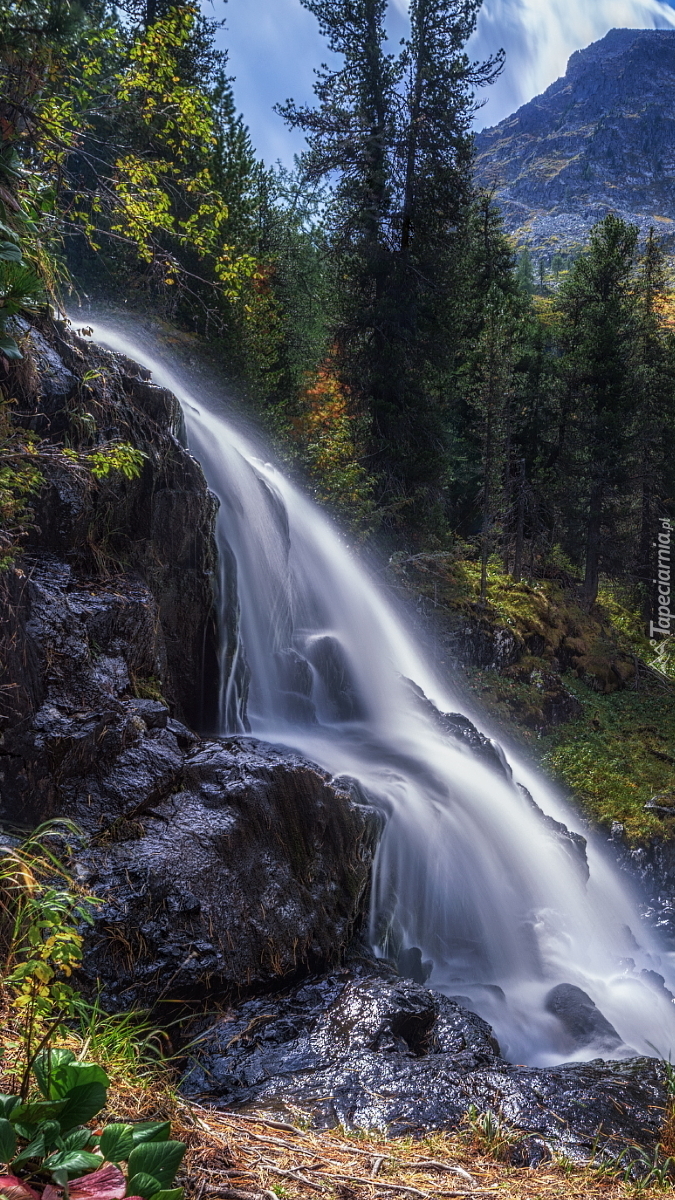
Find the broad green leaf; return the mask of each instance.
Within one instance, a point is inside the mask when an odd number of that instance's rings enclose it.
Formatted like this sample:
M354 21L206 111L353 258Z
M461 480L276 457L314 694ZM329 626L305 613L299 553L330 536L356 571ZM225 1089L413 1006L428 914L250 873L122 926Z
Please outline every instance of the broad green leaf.
M13 1161L13 1166L15 1167L32 1159L41 1158L45 1155L46 1149L44 1135L41 1133L31 1140L28 1144Z
M19 1123L23 1126L37 1125L41 1120L50 1120L60 1116L65 1106L65 1100L30 1101L24 1104L17 1105L11 1112L10 1117L13 1123Z
M72 1089L65 1100L60 1102L63 1106L60 1112L59 1119L62 1132L66 1133L76 1126L86 1123L94 1117L104 1108L107 1097L107 1089L101 1082L91 1082Z
M43 1121L33 1129L29 1143L12 1162L14 1166L22 1162L41 1157L51 1152L59 1142L60 1127L57 1121ZM21 1127L17 1127L20 1134L21 1134Z
M22 253L20 247L14 243L9 241L0 240L0 259L5 261L22 263Z
M169 1120L164 1122L149 1122L137 1123L133 1125L133 1143L136 1145L147 1142L164 1142L169 1140L171 1128Z
M102 1165L100 1156L81 1150L76 1151L60 1151L45 1159L41 1169L52 1172L56 1178L57 1172L67 1172L68 1177L72 1178L85 1171L91 1171Z
M12 1111L19 1103L20 1101L18 1096L4 1094L0 1094L0 1116L8 1119Z
M98 1064L73 1063L66 1067L59 1079L63 1078L64 1083L68 1091L75 1087L79 1087L94 1082L99 1083L107 1089L110 1085L110 1080L105 1071Z
M48 1088L48 1094L50 1098L55 1099L64 1098L76 1088L91 1083L99 1083L106 1089L109 1085L110 1081L104 1070L96 1064L86 1064L73 1061L73 1057L57 1059L52 1051L51 1064L45 1060L41 1065L41 1073L44 1087Z
M177 1141L166 1141L164 1142L146 1142L134 1147L129 1156L128 1163L128 1171L130 1176L142 1173L150 1175L158 1180L162 1189L170 1188L186 1149L185 1144Z
M163 1189L153 1195L152 1200L183 1200L184 1188L167 1189Z
M11 1123L5 1118L0 1118L0 1162L5 1164L10 1162L15 1156L17 1145L17 1139L15 1131Z
M133 1135L133 1126L129 1124L117 1123L106 1126L100 1139L99 1146L104 1157L107 1161L115 1163L127 1160L134 1144Z
M50 1084L53 1078L61 1071L76 1060L73 1052L65 1048L52 1048L42 1052L36 1059L33 1065L32 1070L43 1096L50 1099L58 1099L61 1093L55 1095L50 1092Z
M78 1128L74 1129L63 1137L63 1150L71 1151L84 1150L91 1139L91 1131L86 1128Z
M0 332L0 353L9 359L21 359L23 356L15 339L6 334Z
M139 1172L129 1178L127 1185L127 1194L130 1196L140 1196L144 1200L149 1200L162 1189L160 1182L152 1176L143 1172Z

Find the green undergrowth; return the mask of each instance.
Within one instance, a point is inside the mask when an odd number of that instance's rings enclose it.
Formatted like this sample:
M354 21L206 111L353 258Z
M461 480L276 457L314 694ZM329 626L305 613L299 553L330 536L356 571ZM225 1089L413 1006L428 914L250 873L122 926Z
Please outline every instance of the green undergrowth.
M607 828L617 821L632 844L657 836L675 839L675 819L645 808L650 801L675 806L675 655L656 654L646 635L638 596L617 581L603 579L598 601L590 613L581 608L577 583L562 564L560 577L514 583L496 559L491 560L486 604L479 603L480 563L466 556L463 547L459 554L430 554L395 558L392 568L403 585L427 597L441 622L452 628L467 619L511 631L519 645L518 662L499 670L466 669L468 687L504 734L525 743L547 772L573 794L583 814L594 824ZM550 563L551 575L556 573L556 563Z
M655 836L675 838L675 820L645 809L645 805L656 796L666 806L675 803L675 695L662 692L645 693L626 689L603 695L569 674L562 677L561 684L578 699L583 711L577 719L551 727L545 733L528 723L528 715L536 712L542 694L536 684L523 683L492 671L467 671L469 688L507 737L523 741L548 774L572 792L582 813L594 824L609 829L615 821L623 825L627 839L633 844Z
M544 740L543 765L574 792L586 815L595 823L608 827L614 822L621 823L630 842L640 841L653 836L675 837L675 818L659 816L644 808L655 797L666 807L675 803L675 695L647 694L626 690L608 696L599 695L579 681L569 679L565 681L583 705L583 717L562 726Z
M547 566L552 575L560 577L516 581L505 572L499 560L494 556L489 564L487 593L484 603L480 599L480 562L465 555L470 548L463 545L459 553L422 554L410 557L395 554L391 563L393 573L405 587L425 596L436 609L456 619L467 616L511 631L526 651L546 660L560 660L581 676L590 673L602 690L611 690L622 685L634 669L633 660L635 656L650 664L655 656L641 622L638 599L616 582L604 579L596 605L590 613L581 607L577 583L553 561Z

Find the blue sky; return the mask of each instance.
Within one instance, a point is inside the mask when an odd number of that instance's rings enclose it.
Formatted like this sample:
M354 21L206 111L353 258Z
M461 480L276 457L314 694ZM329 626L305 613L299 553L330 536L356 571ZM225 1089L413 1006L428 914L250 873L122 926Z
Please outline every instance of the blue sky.
M612 27L675 28L675 8L665 0L485 0L477 31L469 48L476 59L505 46L508 64L501 80L489 91L488 102L479 116L478 125L494 124L541 91L563 72L570 53L603 36ZM205 11L219 18L226 17L227 27L220 36L230 55L230 71L235 77L235 99L248 124L257 150L268 163L280 159L289 165L304 143L301 135L290 131L273 111L273 104L291 97L298 101L312 101L313 68L327 57L315 18L301 6L300 0L230 0L226 5L219 0L204 4ZM405 31L405 0L389 0L389 27L394 46Z

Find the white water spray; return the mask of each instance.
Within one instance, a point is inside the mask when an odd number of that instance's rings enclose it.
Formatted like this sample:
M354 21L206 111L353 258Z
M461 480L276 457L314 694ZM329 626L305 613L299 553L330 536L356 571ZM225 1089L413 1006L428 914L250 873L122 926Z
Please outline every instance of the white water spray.
M222 733L241 732L239 691L246 667L250 678L248 717L255 737L294 748L335 776L357 781L362 794L387 814L376 858L371 903L370 936L377 953L417 949L433 966L428 985L449 995L461 995L493 1025L505 1057L536 1066L603 1055L598 1042L579 1047L545 1005L545 996L559 983L575 984L588 994L624 1040L611 1056L659 1053L667 1057L675 1047L675 1009L665 989L655 989L641 972L658 970L673 987L675 966L645 928L617 875L591 845L589 883L518 787L449 740L409 686L411 679L442 712L456 712L462 705L439 678L333 525L276 468L265 462L231 424L188 391L178 370L148 355L143 345L95 321L95 339L151 368L155 382L172 389L183 405L190 446L220 502L217 531L221 551L222 595L232 591L234 562L241 613L241 639L234 645L223 613L223 658L231 667L221 687ZM531 768L512 760L515 779L525 784L544 813L573 822L548 783Z

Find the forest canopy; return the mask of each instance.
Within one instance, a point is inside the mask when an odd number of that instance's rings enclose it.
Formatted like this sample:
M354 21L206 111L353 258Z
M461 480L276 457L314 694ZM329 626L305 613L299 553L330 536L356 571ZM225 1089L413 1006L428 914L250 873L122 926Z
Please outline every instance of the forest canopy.
M204 339L227 381L266 425L287 462L357 538L376 537L392 550L432 551L456 547L481 560L483 596L491 561L516 578L555 574L573 582L592 606L603 571L625 579L648 602L651 544L656 520L673 514L675 327L667 261L654 234L642 242L636 229L612 213L599 223L580 254L536 281L528 250L517 251L504 232L494 197L474 185L472 126L481 95L501 71L502 57L475 64L465 52L482 0L411 0L409 37L393 49L385 34L386 0L305 0L338 66L317 69L315 105L280 104L279 116L307 137L307 149L291 172L259 162L234 98L217 24L191 5L135 0L113 8L104 0L3 0L0 4L0 352L7 360L20 354L20 313L48 305L121 299L139 313L149 308Z

